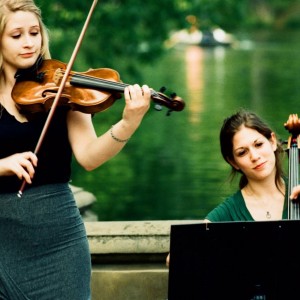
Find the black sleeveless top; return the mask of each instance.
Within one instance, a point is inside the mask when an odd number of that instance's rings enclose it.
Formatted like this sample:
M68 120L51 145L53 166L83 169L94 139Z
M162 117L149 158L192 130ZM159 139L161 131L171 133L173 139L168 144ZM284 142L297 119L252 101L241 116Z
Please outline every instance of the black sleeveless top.
M34 186L53 183L67 183L70 179L72 154L71 147L69 143L66 119L68 108L64 107L57 107L37 155L38 157L38 163L32 184L26 184L25 189ZM14 116L10 115L4 108L0 106L0 116L0 159L16 153L27 151L34 151L47 118L47 113L34 113L30 121L22 123L16 120ZM22 182L17 176L0 176L0 193L11 192L18 192L21 186Z

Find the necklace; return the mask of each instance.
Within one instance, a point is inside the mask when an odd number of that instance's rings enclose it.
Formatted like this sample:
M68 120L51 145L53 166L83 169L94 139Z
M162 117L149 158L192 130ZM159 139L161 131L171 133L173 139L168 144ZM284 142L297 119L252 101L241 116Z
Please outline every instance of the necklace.
M272 207L273 206L271 201L267 204L269 205L263 205L265 206L263 209L263 207L260 209L266 210L266 214L265 215L266 219L270 220L272 218L272 214L271 214L270 210Z
M269 201L269 203L267 203L267 205L262 202L259 201L259 203L264 204L263 207L261 204L259 210L261 211L265 211L265 218L268 220L272 219L271 209L273 206L273 201ZM255 193L253 191L249 186L246 191L247 194L255 200L255 202L258 202L257 198L255 197Z

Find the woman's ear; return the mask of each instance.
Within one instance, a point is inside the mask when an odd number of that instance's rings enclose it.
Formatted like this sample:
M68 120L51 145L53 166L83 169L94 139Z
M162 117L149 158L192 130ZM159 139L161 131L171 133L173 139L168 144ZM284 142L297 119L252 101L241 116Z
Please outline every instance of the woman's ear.
M232 160L227 157L227 161L234 169L238 171L240 169L237 164L236 164L234 160Z
M272 148L274 152L277 150L277 140L276 135L273 131L271 134L270 143L272 144Z

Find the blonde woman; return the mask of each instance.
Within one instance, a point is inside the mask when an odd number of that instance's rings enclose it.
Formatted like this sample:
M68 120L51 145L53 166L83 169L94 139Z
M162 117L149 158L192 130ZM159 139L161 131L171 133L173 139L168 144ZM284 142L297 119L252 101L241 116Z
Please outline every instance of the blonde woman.
M150 88L146 85L135 85L127 87L124 92L125 106L119 122L108 125L108 131L97 137L92 122L91 115L71 110L65 107L57 107L38 155L33 153L47 117L47 112L37 113L32 119L18 110L11 95L16 80L15 74L34 66L39 59L50 59L47 30L42 21L40 10L32 0L0 0L0 242L0 299L25 300L59 299L64 300L90 300L90 284L91 266L89 249L84 225L68 184L71 174L71 160L72 154L83 168L89 171L100 166L121 151L140 124L150 105ZM23 181L27 183L21 199L17 195Z

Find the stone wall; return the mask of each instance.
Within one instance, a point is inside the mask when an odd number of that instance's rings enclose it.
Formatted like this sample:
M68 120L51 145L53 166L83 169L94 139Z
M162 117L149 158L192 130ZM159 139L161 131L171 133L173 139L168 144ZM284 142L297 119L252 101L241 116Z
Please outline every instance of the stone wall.
M166 300L168 293L168 269L165 263L167 254L169 253L170 237L170 229L172 224L180 224L195 223L198 221L189 221L154 221L108 222L85 222L90 247L92 262L92 300Z

